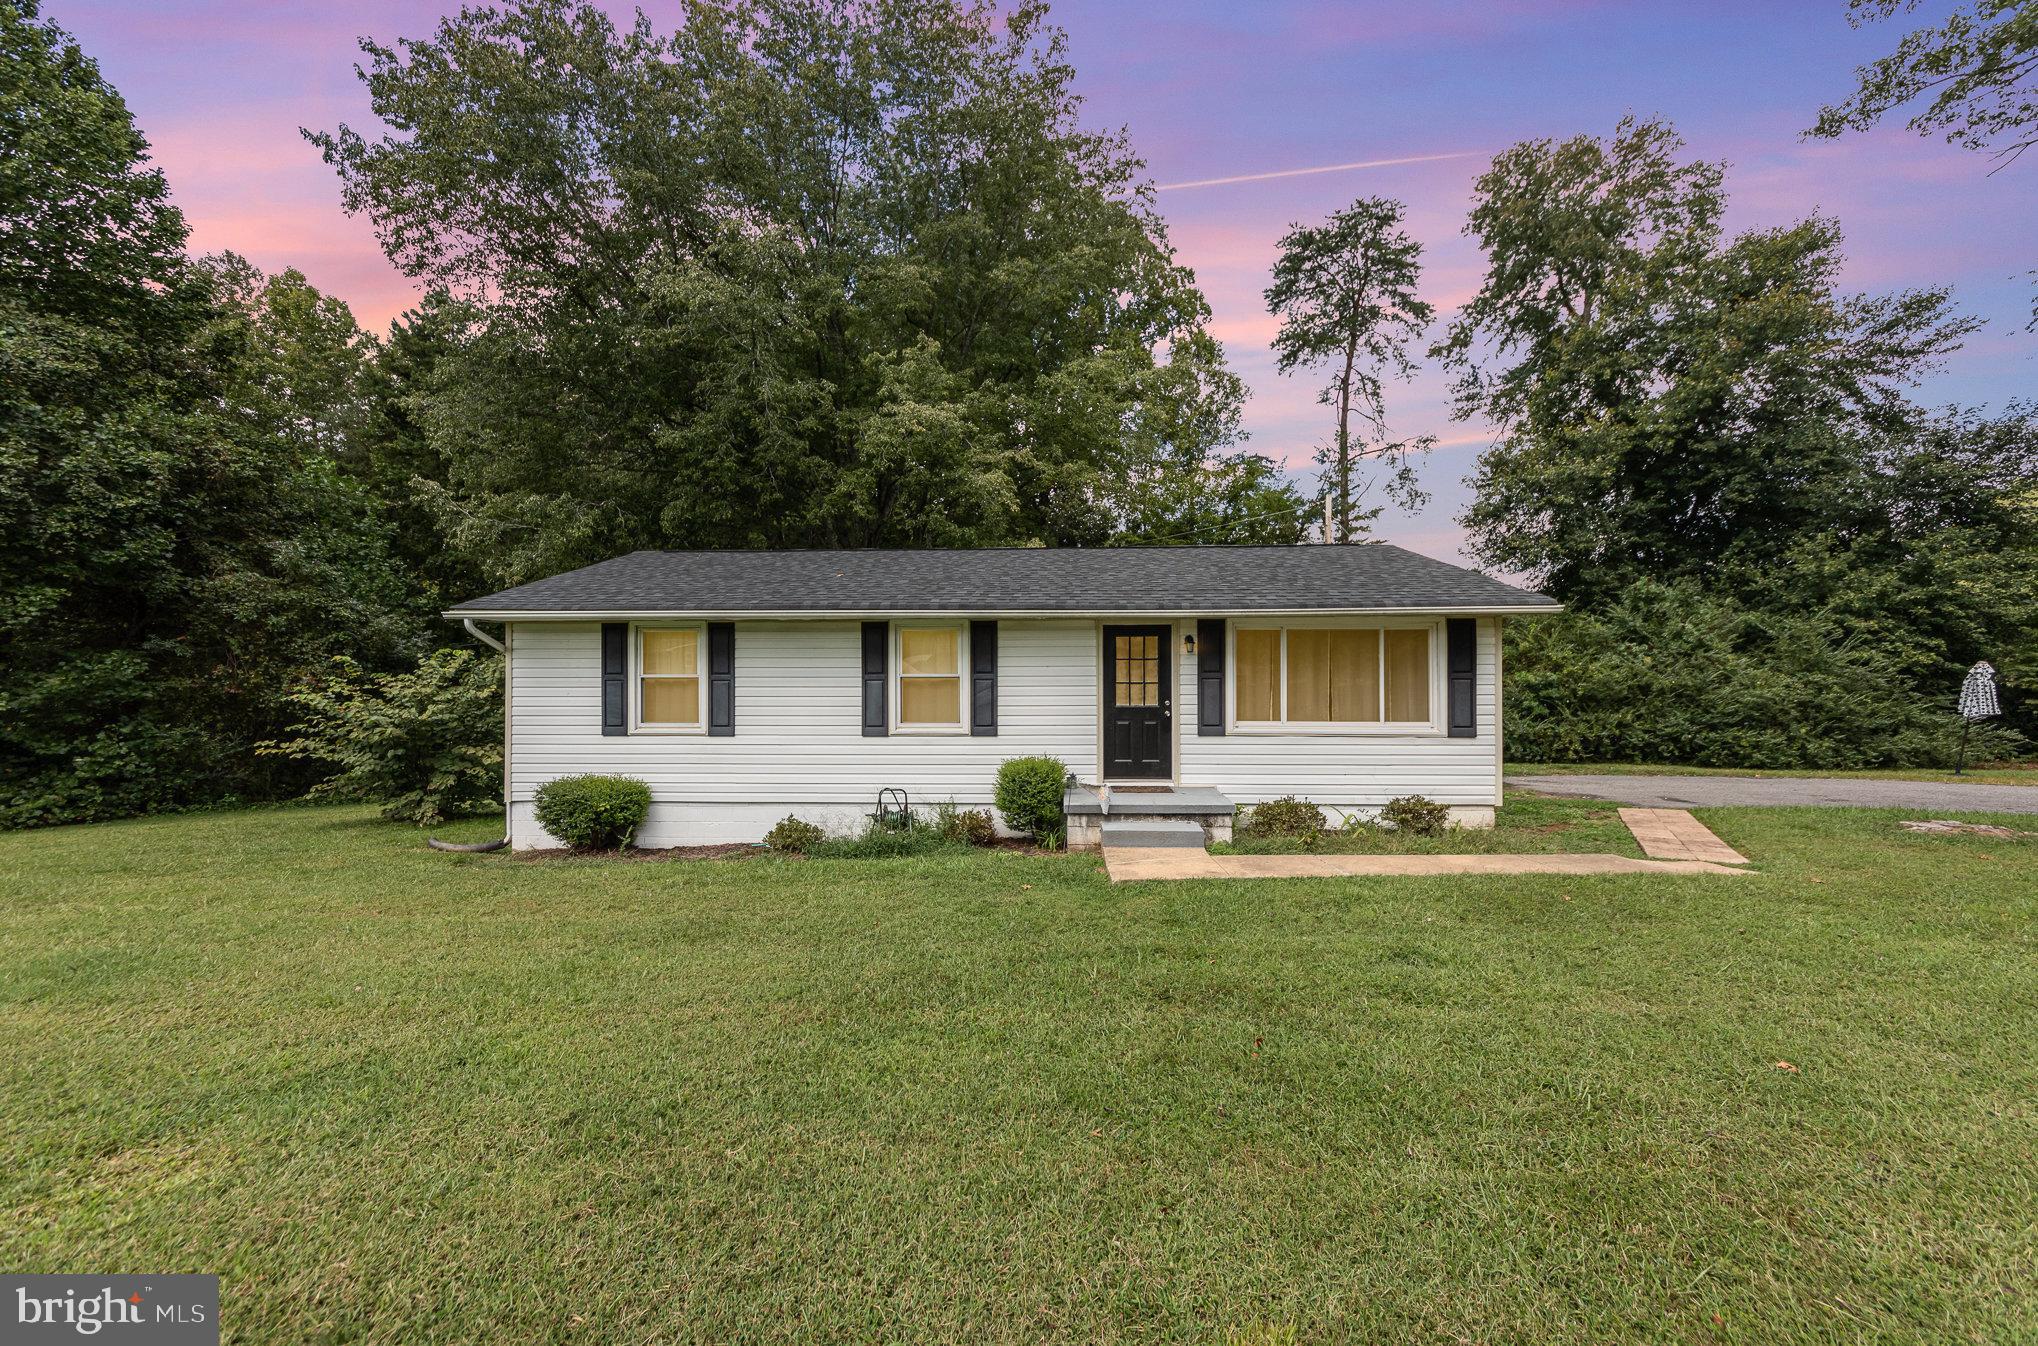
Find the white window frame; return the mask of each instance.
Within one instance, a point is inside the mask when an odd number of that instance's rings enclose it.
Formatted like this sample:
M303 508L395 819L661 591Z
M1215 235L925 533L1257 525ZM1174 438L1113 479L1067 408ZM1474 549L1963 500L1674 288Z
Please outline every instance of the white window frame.
M887 678L889 703L890 734L941 736L967 735L970 731L971 690L970 629L969 622L920 621L891 623ZM955 633L957 651L958 719L952 724L904 724L901 714L901 684L904 679L902 653L902 633L908 630L943 630Z
M634 735L704 735L707 729L706 718L708 671L708 657L705 622L673 622L651 621L630 623L627 666L629 675L627 691L629 732ZM697 691L696 722L692 724L662 723L645 723L642 718L642 631L690 630L696 634L696 677Z
M1226 720L1228 732L1244 735L1358 737L1440 737L1444 736L1443 710L1445 693L1444 620L1375 618L1299 620L1233 620L1227 623L1225 673ZM1287 630L1372 629L1381 630L1381 711L1384 716L1386 699L1384 631L1418 629L1428 631L1429 697L1430 719L1423 721L1325 722L1241 721L1237 713L1238 662L1235 641L1240 630L1275 630L1283 632L1279 645L1280 660L1276 675L1284 718L1288 709Z

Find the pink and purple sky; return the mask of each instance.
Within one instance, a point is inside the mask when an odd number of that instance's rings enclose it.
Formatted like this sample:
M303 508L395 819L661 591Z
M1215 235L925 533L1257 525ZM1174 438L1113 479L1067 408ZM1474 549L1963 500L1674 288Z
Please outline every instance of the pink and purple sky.
M2038 333L2027 333L2038 166L2026 163L1988 177L1989 160L1892 127L1831 143L1799 139L1823 103L1846 95L1853 67L1888 50L1908 22L1936 19L1949 5L1930 0L1910 20L1853 31L1841 0L1275 0L1134 5L1118 0L1059 0L1053 15L1068 31L1091 124L1126 127L1150 165L1180 258L1195 270L1215 310L1215 330L1252 393L1246 419L1255 449L1303 468L1327 427L1309 380L1275 375L1262 296L1277 237L1294 221L1315 221L1360 195L1387 194L1408 203L1410 228L1428 249L1424 292L1445 316L1477 287L1481 257L1460 232L1473 180L1490 154L1521 138L1608 132L1625 112L1669 118L1699 156L1728 161L1733 227L1778 225L1821 209L1847 229L1850 284L1863 290L1944 283L1989 324L1921 392L1929 402L1997 405L2038 388ZM415 299L413 287L384 260L368 223L341 214L337 181L297 129L373 124L353 69L357 37L425 36L446 6L378 0L308 4L228 0L47 0L44 13L74 33L128 100L192 225L195 250L235 249L269 271L294 265L377 330ZM1414 517L1389 510L1379 535L1446 559L1457 555L1466 478L1484 441L1479 427L1449 420L1440 376L1428 369L1388 400L1395 432L1436 434L1441 444L1422 471L1435 499ZM1408 163L1207 185L1184 185L1335 164L1400 159ZM676 4L646 3L655 21L673 22Z

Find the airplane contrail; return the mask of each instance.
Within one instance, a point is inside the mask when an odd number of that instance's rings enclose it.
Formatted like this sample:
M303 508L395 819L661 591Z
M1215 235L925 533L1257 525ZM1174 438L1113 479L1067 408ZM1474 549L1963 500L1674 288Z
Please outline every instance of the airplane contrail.
M1479 152L1467 151L1448 153L1390 158L1266 172L1159 185L1156 190L1162 191L1217 186L1291 177L1471 157L1475 157Z

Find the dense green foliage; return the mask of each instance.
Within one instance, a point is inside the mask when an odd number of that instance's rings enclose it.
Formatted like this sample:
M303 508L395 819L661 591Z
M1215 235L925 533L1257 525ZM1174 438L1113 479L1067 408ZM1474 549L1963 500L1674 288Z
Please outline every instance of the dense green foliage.
M371 674L344 656L288 694L287 700L302 718L289 727L290 739L259 744L261 754L324 763L339 770L311 790L314 796L384 802L383 817L430 827L456 815L500 808L503 764L502 660L498 657L450 647L430 654L413 672Z
M392 46L364 41L366 91L388 134L311 133L344 182L346 207L367 214L404 273L470 302L410 413L447 473L437 497L449 541L498 580L514 582L645 546L949 545L1017 541L1100 544L1127 537L1295 537L1303 504L1263 460L1236 452L1238 387L1205 329L1207 305L1170 248L1140 163L1120 136L1081 128L1064 41L1035 2L1000 13L980 3L692 0L669 35L642 18L622 29L591 3L519 0L446 18L431 36Z
M1487 249L1489 272L1439 350L1458 369L1457 412L1498 425L1464 520L1481 559L1528 575L1574 610L1517 638L1523 657L1509 662L1509 750L1530 758L1686 761L1751 765L1933 762L1962 674L1975 660L1990 659L2018 692L2038 675L2038 407L2016 403L1993 418L1955 408L1931 413L1907 400L1904 389L1973 330L1937 289L1866 298L1839 293L1840 231L1825 218L1726 238L1722 168L1679 161L1676 135L1658 123L1624 122L1611 140L1528 141L1501 154L1481 181L1468 228ZM1713 652L1720 681L1692 680L1684 701L1663 690L1687 677L1676 652L1693 642ZM1625 642L1619 680L1582 652L1607 650L1609 640ZM1658 611L1671 627L1629 620L1643 610ZM1671 585L1690 612L1659 599Z
M1379 820L1396 830L1414 836L1432 837L1441 835L1447 830L1449 822L1449 807L1420 795L1398 796L1388 801L1379 811Z
M1690 582L1669 585L1644 580L1611 604L1553 621L1516 622L1508 630L1507 746L1515 760L1566 762L1614 761L1673 762L1695 765L1846 769L1904 765L1951 765L1960 730L1950 695L1935 703L1918 697L1890 646L1830 613L1751 608ZM2000 755L2016 742L2000 728L1984 729L1977 755Z
M1323 832L1327 825L1326 817L1321 808L1313 803L1291 796L1284 796L1252 806L1238 820L1236 829L1241 836L1311 838Z
M805 854L825 840L827 835L820 826L790 815L773 826L764 837L764 844L771 849L790 854Z
M572 849L608 851L627 848L648 814L652 799L648 785L633 778L589 774L554 778L538 788L534 796L534 815L542 827Z
M1386 497L1412 510L1426 498L1416 485L1412 457L1433 447L1433 436L1398 442L1386 430L1385 378L1407 379L1416 369L1410 350L1433 320L1434 308L1418 296L1421 245L1402 228L1406 210L1399 202L1377 197L1359 199L1318 226L1294 225L1282 239L1265 301L1281 322L1273 343L1278 372L1325 368L1330 376L1318 399L1333 410L1333 434L1315 455L1331 505L1332 527L1324 542L1354 542L1384 507L1362 505L1372 485L1356 473L1368 459L1385 467ZM1354 439L1353 417L1358 417L1360 438Z
M1007 827L1020 834L1041 838L1059 832L1064 824L1063 805L1067 776L1065 764L1055 758L1035 756L1009 759L1002 763L997 774L994 792L994 802Z
M291 685L335 654L384 663L421 650L415 624L402 614L410 595L370 499L344 476L329 453L327 426L352 406L350 390L308 375L319 362L281 338L309 331L324 355L342 315L296 288L264 283L235 259L196 265L183 254L186 229L122 101L78 48L27 5L0 7L0 396L0 826L32 825L302 790L313 779L281 759L257 759L252 744L283 730Z

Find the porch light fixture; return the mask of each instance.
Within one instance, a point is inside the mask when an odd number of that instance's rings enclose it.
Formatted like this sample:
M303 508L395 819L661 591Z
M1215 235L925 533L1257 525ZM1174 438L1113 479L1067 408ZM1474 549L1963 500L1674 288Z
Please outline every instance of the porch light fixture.
M1184 633L1184 647L1185 653L1194 654L1196 649L1195 636L1193 632Z

